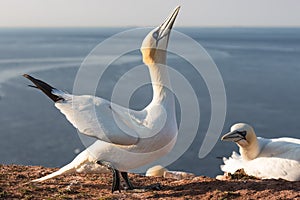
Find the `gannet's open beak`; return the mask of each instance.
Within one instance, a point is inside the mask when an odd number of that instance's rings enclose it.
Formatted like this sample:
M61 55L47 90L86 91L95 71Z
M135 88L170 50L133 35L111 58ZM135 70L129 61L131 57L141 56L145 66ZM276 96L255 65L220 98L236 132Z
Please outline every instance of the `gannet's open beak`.
M156 34L157 35L153 35L157 42L155 43L157 43L162 39L165 37L169 38L170 33L175 21L180 9L180 6L179 6L175 8L175 9L170 16L166 19L164 23L161 24L157 30L152 34Z
M239 142L241 140L246 140L246 136L247 132L245 131L240 131L236 130L231 132L230 132L224 135L221 139L222 141L226 141Z

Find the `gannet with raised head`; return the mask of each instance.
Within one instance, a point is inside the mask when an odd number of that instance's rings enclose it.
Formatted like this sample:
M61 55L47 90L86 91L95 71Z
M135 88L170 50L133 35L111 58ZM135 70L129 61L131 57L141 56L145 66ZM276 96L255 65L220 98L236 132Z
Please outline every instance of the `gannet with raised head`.
M76 157L72 162L53 173L32 181L37 182L46 180L62 174L76 171L83 168L87 165L91 165L97 163L110 169L113 173L113 177L112 192L120 189L120 181L119 170L129 189L134 189L127 176L128 171L150 163L162 157L171 151L176 141L178 128L176 123L174 96L170 89L170 83L166 63L167 49L170 33L180 8L181 7L177 7L164 23L150 32L145 38L142 44L141 49L143 60L148 67L152 83L153 93L153 98L150 104L141 111L137 111L125 108L98 97L86 95L79 96L66 93L51 86L44 82L26 74L24 76L33 82L36 88L42 91L55 102L55 106L62 112L71 123L76 128L82 133L97 139L94 143Z
M231 126L231 131L222 137L222 141L234 141L239 147L240 155L234 152L230 158L223 158L224 163L221 167L221 170L225 172L233 173L239 169L244 169L246 174L260 178L267 179L271 178L278 179L280 178L291 181L296 181L300 180L300 139L289 138L285 137L281 138L269 139L258 137L256 135L253 128L249 125L244 123L239 123Z

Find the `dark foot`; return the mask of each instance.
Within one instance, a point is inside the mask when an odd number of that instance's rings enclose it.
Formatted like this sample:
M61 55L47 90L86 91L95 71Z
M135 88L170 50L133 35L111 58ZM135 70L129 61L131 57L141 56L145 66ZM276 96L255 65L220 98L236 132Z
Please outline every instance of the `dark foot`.
M162 189L162 187L158 182L157 184L153 184L148 186L140 187L134 187L134 189L130 190L128 190L128 192L139 193L141 193L149 191L158 191Z
M151 190L153 191L154 190L161 190L162 188L160 184L159 183L150 185L145 187L134 187L131 183L128 177L128 173L126 172L121 172L121 174L126 183L127 187L128 188L124 188L128 191L137 192L143 192Z
M126 172L121 172L121 174L123 178L124 179L127 186L127 188L125 189L129 190L133 190L134 188L134 187L131 183L128 177L128 173Z
M120 189L120 178L119 171L115 169L111 163L106 161L97 161L97 165L98 164L102 166L106 167L110 170L111 170L113 174L112 189L112 194L113 192L119 190L117 191L121 192Z
M158 191L162 189L162 187L160 183L155 183L157 184L154 184L147 186L144 187L145 190L154 190Z

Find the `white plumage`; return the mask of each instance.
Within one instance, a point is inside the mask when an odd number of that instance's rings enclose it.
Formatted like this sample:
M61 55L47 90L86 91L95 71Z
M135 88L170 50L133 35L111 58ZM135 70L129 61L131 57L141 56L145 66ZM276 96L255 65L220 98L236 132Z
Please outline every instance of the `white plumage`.
M153 88L153 98L151 102L147 107L140 111L132 110L112 103L102 98L86 95L78 96L69 94L60 90L56 89L44 82L34 78L26 74L24 76L29 79L40 89L54 101L55 105L78 130L82 133L97 139L94 143L81 153L70 163L62 168L58 171L44 177L34 180L39 182L66 173L77 171L84 171L85 168L90 170L97 161L102 160L110 163L114 169L124 172L144 165L152 162L160 158L170 152L176 142L177 134L177 125L175 113L175 109L174 96L170 89L170 83L166 65L166 50L172 26L179 11L179 7L177 7L172 14L163 24L149 33L144 40L141 48L144 63L148 66Z
M267 179L271 178L278 179L285 179L291 181L296 181L300 180L300 139L288 138L264 139L266 138L257 137L252 127L242 122L231 127L231 132L223 136L221 140L228 141L232 141L236 142L240 150L240 155L235 152L233 152L231 157L227 158L223 158L224 163L221 167L221 170L225 172L233 173L239 169L243 169L248 174L260 178Z

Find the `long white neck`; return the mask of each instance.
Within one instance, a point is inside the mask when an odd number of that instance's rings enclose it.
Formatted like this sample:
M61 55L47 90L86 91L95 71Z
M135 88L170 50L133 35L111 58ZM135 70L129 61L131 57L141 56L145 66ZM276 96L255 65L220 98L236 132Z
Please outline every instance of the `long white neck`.
M153 64L148 64L152 85L153 91L153 96L152 103L158 103L160 104L166 101L174 101L174 99L173 95L171 91L171 86L169 78L168 70L165 64L151 63Z
M144 63L147 65L149 70L152 84L153 92L153 98L151 103L156 104L164 104L172 106L170 107L175 107L174 102L174 97L171 91L171 86L168 71L166 64L166 61L167 53L165 50L152 48L141 48Z

